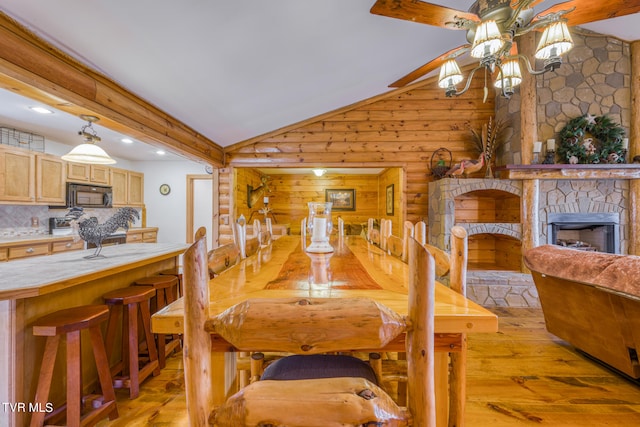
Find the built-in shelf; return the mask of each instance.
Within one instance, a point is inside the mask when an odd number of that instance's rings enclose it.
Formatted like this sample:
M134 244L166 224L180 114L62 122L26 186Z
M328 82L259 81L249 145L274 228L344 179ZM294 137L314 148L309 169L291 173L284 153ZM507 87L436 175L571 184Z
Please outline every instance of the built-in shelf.
M532 165L508 165L500 166L495 169L496 174L502 179L640 179L640 164L536 164Z

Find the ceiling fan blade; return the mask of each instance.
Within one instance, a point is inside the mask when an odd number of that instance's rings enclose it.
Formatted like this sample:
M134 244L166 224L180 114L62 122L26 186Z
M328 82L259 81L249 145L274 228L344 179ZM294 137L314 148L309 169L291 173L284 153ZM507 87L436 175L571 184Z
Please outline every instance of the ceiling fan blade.
M403 87L425 75L439 67L445 60L458 56L466 52L471 46L469 43L455 48L443 54L418 68L396 81L390 84L389 87L396 88Z
M467 29L463 26L458 26L450 24L459 21L459 19L479 22L480 20L476 14L448 8L443 6L416 0L377 0L370 11L373 14L411 21L430 25L452 29Z
M579 25L631 14L640 12L640 0L607 0L606 5L601 2L590 0L570 0L553 6L538 14L538 16L544 16L548 14L570 9L576 8L562 16L568 20L567 25L572 26Z

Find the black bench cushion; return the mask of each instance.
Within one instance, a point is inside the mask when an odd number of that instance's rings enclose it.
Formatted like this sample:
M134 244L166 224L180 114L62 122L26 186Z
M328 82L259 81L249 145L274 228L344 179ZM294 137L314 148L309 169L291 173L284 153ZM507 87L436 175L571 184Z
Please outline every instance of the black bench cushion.
M278 360L269 365L265 370L261 378L263 380L290 380L324 378L347 377L359 377L364 378L378 386L378 382L375 373L369 364L355 357L343 355L294 355L285 357Z

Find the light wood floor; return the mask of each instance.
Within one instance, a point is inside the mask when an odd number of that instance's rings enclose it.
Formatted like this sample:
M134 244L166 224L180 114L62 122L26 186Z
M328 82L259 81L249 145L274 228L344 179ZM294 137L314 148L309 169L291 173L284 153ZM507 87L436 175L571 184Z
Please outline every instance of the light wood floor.
M466 412L466 425L470 427L536 425L557 427L570 426L612 426L627 427L640 425L640 387L615 374L580 354L561 340L546 332L541 310L536 309L495 309L501 321L498 334L473 334L469 336L467 407ZM186 426L186 410L181 355L169 358L167 366L159 377L148 380L143 384L140 396L135 400L129 400L125 392L118 392L118 406L120 417L112 422L102 422L98 426Z

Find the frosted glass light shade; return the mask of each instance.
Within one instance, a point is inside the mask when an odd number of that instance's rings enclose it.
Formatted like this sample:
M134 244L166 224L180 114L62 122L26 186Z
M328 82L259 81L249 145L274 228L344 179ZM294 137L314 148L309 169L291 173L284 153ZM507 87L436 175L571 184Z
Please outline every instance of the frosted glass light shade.
M451 59L445 62L441 67L440 71L438 84L440 88L446 89L450 86L454 86L459 83L463 80L463 76L459 67L455 60Z
M562 21L558 21L551 24L545 29L538 45L535 57L539 59L546 59L564 54L572 48L573 42L566 23Z
M514 87L519 85L522 80L522 76L518 60L510 60L501 65L502 71L498 73L497 79L495 83L495 87L499 88L503 88L503 82L505 83L507 87ZM510 84L506 84L508 81L506 80L510 80ZM502 73L502 72L504 72L504 79Z
M496 22L492 20L488 20L483 22L477 27L471 52L471 56L475 58L483 58L486 56L495 54L501 49L504 43Z
M117 162L109 156L106 152L95 144L88 143L84 143L75 147L68 153L61 157L63 160L71 162L93 164L114 164Z

